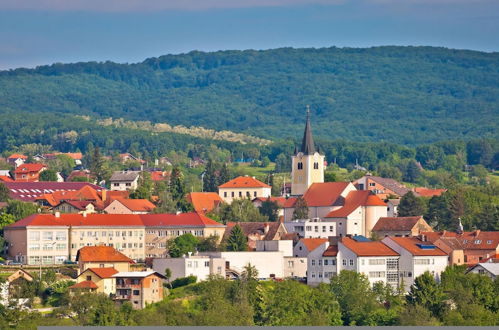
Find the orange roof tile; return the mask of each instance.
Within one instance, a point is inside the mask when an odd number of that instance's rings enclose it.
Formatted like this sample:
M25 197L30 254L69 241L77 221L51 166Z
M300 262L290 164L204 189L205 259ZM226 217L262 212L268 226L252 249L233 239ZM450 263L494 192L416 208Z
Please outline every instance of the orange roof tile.
M220 188L271 188L270 186L252 177L246 176L240 176L223 184L218 187Z
M418 195L424 197L428 197L439 196L443 193L447 191L447 189L431 189L423 187L417 187L412 190Z
M15 228L29 226L90 226L94 227L103 226L116 226L120 227L125 226L129 226L144 227L144 224L139 216L140 215L128 214L89 214L85 216L83 214L63 213L57 217L53 214L34 214L12 224L8 227Z
M347 187L351 183L347 182L328 182L324 183L313 183L307 190L303 196L306 202L308 207L331 206L339 198L341 194ZM286 207L293 207L297 199L293 200L289 198L285 206Z
M379 241L375 241L359 242L349 237L343 237L340 242L346 247L356 254L358 256L399 256L399 254L386 245Z
M25 163L21 165L15 170L15 172L16 174L21 173L34 172L38 172L42 170L44 168L46 168L46 165L38 163Z
M156 227L175 226L182 227L186 226L199 227L224 227L224 225L211 219L200 213L194 212L187 212L189 213L171 214L145 214L139 215L143 222L146 227Z
M151 179L154 181L161 181L166 179L169 177L169 173L164 171L152 171L150 172L151 176Z
M326 215L326 218L340 218L346 217L349 215L359 207L362 206L387 206L378 196L374 195L368 190L362 190L358 191L350 191L345 199L343 207L332 211Z
M372 229L372 231L394 231L401 230L406 231L411 230L422 217L420 216L416 216L414 217L381 217L376 223Z
M114 268L112 267L107 267L105 268L87 268L102 279L109 278L110 278L115 274L119 272Z
M86 246L78 250L76 260L83 262L121 262L134 263L132 259L123 254L112 247L108 246Z
M269 199L273 202L276 202L277 204L280 208L284 207L285 204L287 200L285 197L266 197L268 198L262 197L256 197L253 201L257 200L263 202Z
M219 204L223 202L222 198L218 194L214 192L192 192L187 195L187 200L193 205L195 212L209 212L216 208Z
M338 246L336 245L330 245L324 252L322 256L327 257L337 256L338 252Z
M122 204L127 208L132 211L141 212L149 212L153 210L153 209L157 207L147 199L117 199L115 200L119 202Z
M478 230L471 232L464 232L460 234L455 232L446 231L440 232L421 232L421 235L424 235L428 240L432 242L436 241L439 237L453 237L457 238L462 245L465 250L493 250L498 248L499 242L499 231L483 231Z
M14 180L8 176L0 176L0 181L7 182L14 182Z
M303 238L299 240L303 243L309 252L313 251L314 250L320 246L322 244L328 241L328 239L324 238Z
M82 281L82 282L75 284L69 287L69 289L97 289L98 287L94 282L90 281Z
M390 236L386 239L390 239L406 250L410 253L415 256L446 256L447 254L439 248L435 246L435 249L421 249L417 244L426 245L431 245L433 244L428 242L424 242L416 237L392 237Z
M6 159L16 159L20 158L26 160L28 157L24 155L17 153L15 153L11 155Z

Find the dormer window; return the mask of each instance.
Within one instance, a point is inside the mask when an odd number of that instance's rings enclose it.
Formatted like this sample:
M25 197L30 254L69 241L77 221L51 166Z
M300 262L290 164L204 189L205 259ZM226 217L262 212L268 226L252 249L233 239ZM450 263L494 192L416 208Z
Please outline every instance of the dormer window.
M480 240L475 240L474 243L477 244L481 244L482 241Z
M492 240L487 240L487 244L492 244Z

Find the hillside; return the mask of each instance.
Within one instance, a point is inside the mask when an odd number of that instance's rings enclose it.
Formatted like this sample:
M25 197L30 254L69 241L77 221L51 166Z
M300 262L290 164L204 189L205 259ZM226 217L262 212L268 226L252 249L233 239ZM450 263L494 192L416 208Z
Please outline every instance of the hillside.
M0 72L0 111L86 115L102 119L110 117L172 125L194 126L221 131L228 130L268 139L291 137L295 139L302 133L306 103L311 105L314 134L321 140L343 139L361 141L385 141L412 145L450 139L468 139L482 137L498 138L499 92L499 53L489 53L428 47L380 47L364 49L334 48L294 49L288 48L260 51L223 51L211 53L195 52L151 58L137 64L95 63L57 64L30 69L20 69Z

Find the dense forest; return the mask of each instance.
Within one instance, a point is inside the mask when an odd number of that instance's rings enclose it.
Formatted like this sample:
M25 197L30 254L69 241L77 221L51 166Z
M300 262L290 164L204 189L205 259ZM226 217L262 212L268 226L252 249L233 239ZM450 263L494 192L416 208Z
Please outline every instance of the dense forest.
M260 51L224 51L209 53L200 52L151 58L137 64L97 63L56 64L29 69L19 69L0 72L0 111L4 120L9 120L11 113L28 112L32 114L85 115L102 119L110 117L136 121L142 120L173 125L195 126L218 130L229 130L272 140L294 138L302 132L306 104L310 104L315 136L327 142L339 139L363 142L390 142L405 145L416 145L449 139L498 138L499 92L499 54L428 47L378 47L362 49L332 47L317 49L296 49L288 48Z

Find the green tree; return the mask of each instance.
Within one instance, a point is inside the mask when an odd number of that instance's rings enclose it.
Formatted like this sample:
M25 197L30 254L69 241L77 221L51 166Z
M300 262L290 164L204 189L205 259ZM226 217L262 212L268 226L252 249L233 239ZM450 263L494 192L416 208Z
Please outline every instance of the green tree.
M407 299L408 303L415 305L420 305L429 310L434 317L438 318L442 316L445 310L444 300L445 298L441 285L440 287L430 272L427 271L414 279L414 283L411 287Z
M9 193L10 195L10 191L1 181L0 183L0 202L7 202L10 198Z
M335 172L325 172L324 175L324 182L336 182L338 181L337 174L336 176Z
M241 227L237 224L232 228L232 229L225 245L227 250L230 251L247 251L247 239L243 232Z
M204 174L203 179L203 191L206 192L214 192L218 191L218 184L217 186L218 179L216 175L216 170L215 165L212 160L211 158L210 158L207 163Z
M141 174L139 180L137 189L136 189L130 193L130 198L135 199L145 199L150 200L152 195L153 187L153 183L150 172L141 172Z
M35 203L24 202L16 200L10 200L4 211L8 214L12 215L16 221L27 217L38 212L38 207Z
M0 212L0 232L3 231L3 228L15 222L16 220L14 216L14 215L8 213Z
M166 268L164 274L166 282L170 289L172 289L170 281L172 276L172 272L170 268Z
M269 196L269 198L268 198L262 202L262 204L259 208L259 212L264 216L268 217L268 221L274 222L278 220L279 205L278 205L276 201L272 201Z
M57 177L57 172L54 170L50 169L46 169L40 173L39 180L42 181L49 181L56 182L58 178Z
M414 160L412 160L408 162L408 163L403 177L404 181L415 183L421 176L421 171Z
M203 252L207 252L218 251L219 249L218 240L219 242L219 236L217 235L209 235L211 236L200 239L198 244L197 247L198 251Z
M291 171L291 161L290 157L282 153L278 155L277 156L275 160L276 165L275 166L275 172L278 173L288 172Z
M249 199L237 199L233 200L231 204L221 204L218 210L213 211L219 214L219 218L223 223L232 222L264 222L268 221L268 217L261 214L257 208L253 204Z
M91 172L95 175L98 183L105 179L106 173L105 161L100 152L100 150L98 146L93 149L93 153L90 157L89 164L89 168Z
M230 181L231 177L229 169L227 165L227 163L223 163L222 167L220 171L220 174L218 178L218 185L220 185L229 181Z
M408 304L403 310L399 316L398 325L403 326L436 326L441 325L437 318L435 318L429 310L423 306L418 304Z
M197 238L191 234L187 233L179 236L174 239L172 245L169 250L169 255L173 258L182 257L180 256L185 255L189 252L194 253L196 250L196 248L199 242Z
M294 209L292 219L307 219L309 218L308 213L309 212L306 200L301 196L299 196L296 200L294 207Z
M401 198L398 209L398 216L402 217L411 216L420 216L425 214L425 204L421 198L416 197L412 191L410 191Z

